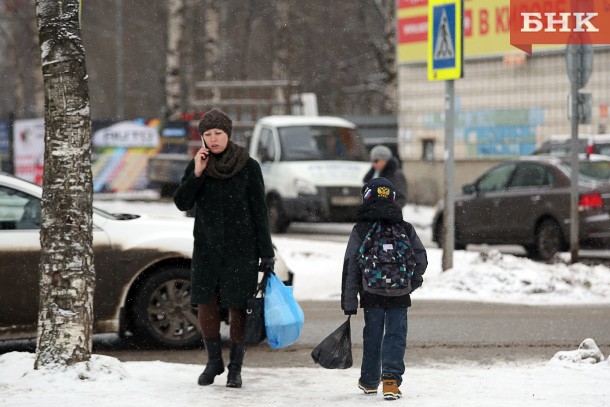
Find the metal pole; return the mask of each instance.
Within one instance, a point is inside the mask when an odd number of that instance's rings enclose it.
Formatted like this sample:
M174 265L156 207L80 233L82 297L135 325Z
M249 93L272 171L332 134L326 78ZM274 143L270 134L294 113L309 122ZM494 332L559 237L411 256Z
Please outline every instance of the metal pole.
M116 33L115 37L116 59L115 63L116 81L115 85L116 109L115 115L117 120L122 120L124 117L124 74L123 70L124 66L123 45L123 0L117 0L115 4L116 8Z
M578 262L579 242L579 223L578 200L578 182L579 178L578 161L579 148L578 137L578 125L579 121L578 102L578 82L576 79L578 75L577 71L578 67L576 59L577 57L577 52L572 52L569 57L573 58L573 79L571 82L571 170L572 174L571 179L570 202L571 204L570 227L570 244L571 262L574 263Z
M442 263L442 269L445 271L453 267L453 253L455 244L454 237L454 228L455 218L454 209L455 193L454 189L455 185L454 176L455 169L454 162L454 96L454 80L446 80L445 107L445 151L444 155L445 163L445 178L444 215L443 219L444 233Z

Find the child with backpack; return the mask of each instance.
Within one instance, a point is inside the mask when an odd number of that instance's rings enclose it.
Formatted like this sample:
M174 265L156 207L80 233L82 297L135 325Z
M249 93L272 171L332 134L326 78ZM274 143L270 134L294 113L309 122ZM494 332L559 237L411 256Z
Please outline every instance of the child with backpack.
M376 394L380 381L383 381L383 395L385 400L395 400L403 396L399 389L405 369L404 360L407 332L407 310L411 305L410 293L422 285L424 272L427 266L426 251L412 225L403 220L401 208L394 203L396 191L392 183L384 178L374 178L362 187L362 203L357 212L357 222L352 231L347 246L343 264L341 307L346 315L356 315L359 295L360 307L364 309L363 352L361 371L357 386L366 394Z

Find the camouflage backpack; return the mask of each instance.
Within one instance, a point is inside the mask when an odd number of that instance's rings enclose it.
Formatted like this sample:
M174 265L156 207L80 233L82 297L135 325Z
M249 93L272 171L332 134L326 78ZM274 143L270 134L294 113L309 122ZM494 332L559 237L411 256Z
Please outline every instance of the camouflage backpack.
M362 285L364 290L374 294L386 296L399 296L408 294L412 291L411 280L416 262L411 243L404 229L399 223L387 224L375 222L367 234L360 248L357 260L362 276Z

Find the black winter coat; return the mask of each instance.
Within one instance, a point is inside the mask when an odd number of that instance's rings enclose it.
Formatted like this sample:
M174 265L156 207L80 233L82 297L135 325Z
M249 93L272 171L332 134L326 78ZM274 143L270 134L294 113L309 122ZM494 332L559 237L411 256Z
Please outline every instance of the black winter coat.
M396 198L395 203L402 208L407 204L408 188L406 179L401 169L398 160L395 158L391 158L387 163L383 170L380 172L379 177L387 178L394 186L396 190ZM374 168L371 168L365 175L362 182L366 183L372 179L374 174Z
M194 172L195 165L193 160L188 164L180 185L174 195L174 201L179 210L185 211L190 209L196 204L193 257L192 261L191 302L195 304L205 304L210 302L215 292L219 292L219 303L224 308L245 307L247 299L255 293L258 276L258 262L260 257L273 257L274 253L268 223L268 217L264 194L264 182L259 164L250 157L244 168L231 178L224 180L207 177L203 174L199 177L195 177Z
M423 282L423 276L428 264L426 251L413 226L409 223L403 220L401 209L392 202L387 200L376 199L369 203L362 204L357 213L358 220L351 233L347 246L344 258L342 281L341 308L345 311L352 311L358 309L358 294L360 298L360 307L364 308L373 307L381 307L390 308L411 306L411 299L409 294L393 297L378 295L365 291L362 287L362 275L357 262L360 247L367 233L376 221L382 220L394 223L400 223L405 230L412 245L416 260L412 284L413 291L421 286Z

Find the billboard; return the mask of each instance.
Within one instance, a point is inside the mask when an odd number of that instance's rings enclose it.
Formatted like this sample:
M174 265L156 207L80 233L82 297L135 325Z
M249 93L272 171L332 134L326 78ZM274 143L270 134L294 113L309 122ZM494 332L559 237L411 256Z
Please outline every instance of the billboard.
M510 43L510 0L464 0L464 18L463 22L464 38L464 58L503 55L507 53L519 52ZM405 63L426 62L427 58L428 26L428 0L399 0L397 4L397 63ZM538 45L533 50L565 48L565 45Z

